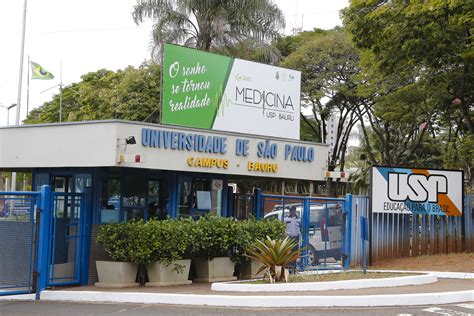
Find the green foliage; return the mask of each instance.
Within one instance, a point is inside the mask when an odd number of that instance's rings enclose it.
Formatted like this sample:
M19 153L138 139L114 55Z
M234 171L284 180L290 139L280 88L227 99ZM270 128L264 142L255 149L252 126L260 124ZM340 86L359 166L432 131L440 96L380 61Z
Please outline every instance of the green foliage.
M277 282L283 279L287 282L287 270L293 262L295 262L301 255L301 249L297 249L297 242L287 236L284 240L278 239L271 239L269 236L263 241L258 239L247 251L247 256L260 262L262 265L258 271L257 274L264 272L265 277L269 279L271 283Z
M144 228L145 223L141 221L130 221L130 222L114 224L101 225L99 229L99 233L97 237L97 243L100 244L111 259L118 262L124 262L147 263L151 257L151 252L147 246L147 237Z
M153 56L158 59L162 43L170 42L207 51L218 48L235 46L242 42L252 42L252 47L260 47L265 46L267 42L278 36L279 29L284 27L285 23L283 14L276 4L268 0L232 0L220 1L198 0L185 1L165 0L137 0L133 13L134 21L138 24L150 19L155 22L153 32Z
M137 69L131 66L115 72L103 69L83 75L80 83L74 83L63 88L63 105L62 120L65 122L91 120L120 119L138 121L159 122L160 82L160 66L156 64L143 64ZM55 95L52 100L31 111L23 123L33 124L59 122L59 95Z
M344 24L360 52L362 69L360 76L364 83L358 90L359 94L371 100L363 109L366 113L362 126L367 131L364 141L371 163L425 167L433 166L464 169L472 182L472 153L462 149L474 133L474 103L473 98L474 84L472 32L474 28L474 2L457 0L443 1L436 0L420 1L352 0L349 7L343 11ZM454 159L459 154L461 159ZM425 128L419 128L425 123Z
M277 219L264 219L260 220L252 219L241 221L238 222L235 247L233 248L231 259L235 262L241 262L249 258L245 256L245 254L257 240L263 240L268 237L272 239L283 239L286 235L286 227L284 223Z
M193 236L195 236L192 250L194 255L206 258L210 260L216 257L223 257L228 256L230 252L236 245L239 242L238 239L242 232L238 227L236 219L207 215L197 220L193 226Z
M168 265L177 260L183 259L190 251L190 249L195 240L192 227L194 223L190 217L186 219L182 219L150 220L145 224L148 238L147 247L151 247L151 258L150 262L158 261L167 265Z

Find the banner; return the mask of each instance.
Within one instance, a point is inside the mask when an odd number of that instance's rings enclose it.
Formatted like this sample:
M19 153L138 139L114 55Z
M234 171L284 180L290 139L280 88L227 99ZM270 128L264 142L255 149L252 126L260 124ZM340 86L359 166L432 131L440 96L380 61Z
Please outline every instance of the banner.
M397 168L385 167L372 167L371 191L372 193L372 212L377 213L418 214L461 216L463 209L463 172L459 171L420 169Z
M163 89L162 123L166 124L188 126L215 130L228 131L285 138L299 139L300 115L300 72L296 71L214 54L170 44L165 44L164 50L163 73Z

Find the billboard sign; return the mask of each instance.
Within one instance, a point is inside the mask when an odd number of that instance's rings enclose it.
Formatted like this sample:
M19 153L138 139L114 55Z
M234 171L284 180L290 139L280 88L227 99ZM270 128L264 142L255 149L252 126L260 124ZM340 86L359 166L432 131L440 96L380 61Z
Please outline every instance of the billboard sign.
M162 94L163 98L162 115L162 123L167 124L202 128L215 130L228 131L285 138L299 139L300 117L300 82L301 74L297 71L214 54L170 44L165 44L164 50Z
M398 168L376 166L372 168L371 190L372 194L372 211L379 213L420 214L458 216L462 216L463 196L463 171L458 171L442 170L420 169Z

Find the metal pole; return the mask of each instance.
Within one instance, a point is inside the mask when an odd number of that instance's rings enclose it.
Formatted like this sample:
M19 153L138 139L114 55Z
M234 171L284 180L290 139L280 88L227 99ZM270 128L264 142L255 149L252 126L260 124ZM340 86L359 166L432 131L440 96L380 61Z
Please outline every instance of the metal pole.
M30 55L28 55L27 72L28 76L27 77L27 94L26 111L26 116L28 116L29 110L29 94L30 76L30 69L29 71L30 63Z
M60 102L59 119L60 124L62 121L62 92L63 88L62 81L62 59L60 62L60 86L59 84L60 90Z
M16 117L15 124L18 125L20 124L21 96L22 88L23 61L24 59L24 51L26 24L27 1L28 0L24 0L23 16L22 33L22 37L20 55L19 79L18 85L17 104ZM12 186L11 191L15 191L16 189L16 172L12 172Z
M22 85L23 63L24 57L24 51L26 24L27 2L27 0L24 0L23 16L22 33L22 37L20 55L19 79L18 85L17 104L16 117L15 124L17 125L21 124L20 123L21 99Z

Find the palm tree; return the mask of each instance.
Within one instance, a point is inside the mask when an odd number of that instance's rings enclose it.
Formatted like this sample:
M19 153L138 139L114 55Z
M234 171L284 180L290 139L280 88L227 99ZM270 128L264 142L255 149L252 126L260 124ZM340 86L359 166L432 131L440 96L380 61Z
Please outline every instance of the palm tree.
M282 11L270 0L137 0L133 13L134 20L138 25L148 19L156 21L153 28L152 37L152 57L158 57L163 43L170 42L207 51L234 47L242 43L251 41L255 47L260 49L264 46L269 46L270 41L279 36L279 30L286 25Z

